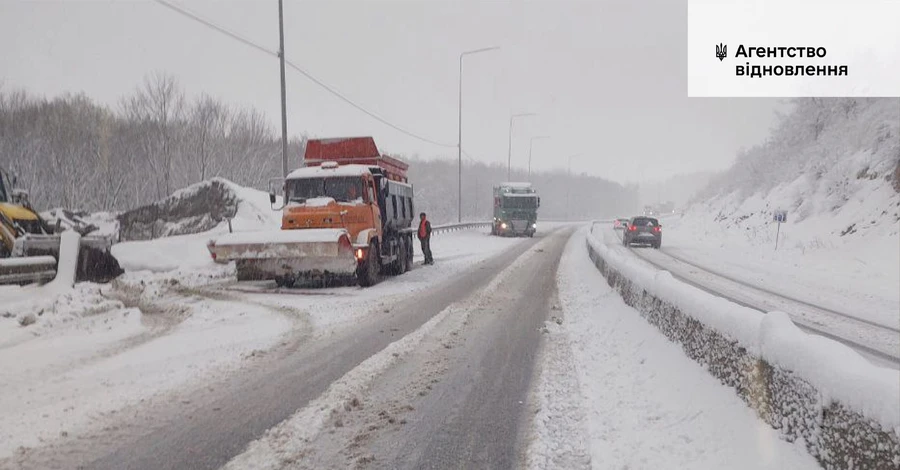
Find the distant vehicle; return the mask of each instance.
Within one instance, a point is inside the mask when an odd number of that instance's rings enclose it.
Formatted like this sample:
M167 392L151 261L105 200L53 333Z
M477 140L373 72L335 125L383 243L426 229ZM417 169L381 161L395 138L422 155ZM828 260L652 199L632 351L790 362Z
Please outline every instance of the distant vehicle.
M494 195L492 235L505 236L525 236L532 237L536 231L536 225L537 211L540 206L540 198L530 183L507 182L493 188Z
M617 230L625 230L628 224L629 220L630 219L624 218L619 218L614 221L614 229Z
M662 236L661 229L662 227L656 218L641 216L632 218L623 234L623 245L628 246L636 244L648 245L656 249L660 249Z

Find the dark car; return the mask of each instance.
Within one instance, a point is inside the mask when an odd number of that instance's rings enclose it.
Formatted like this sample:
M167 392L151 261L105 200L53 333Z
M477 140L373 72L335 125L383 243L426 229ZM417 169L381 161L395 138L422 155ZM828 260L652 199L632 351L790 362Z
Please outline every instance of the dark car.
M656 249L660 248L662 235L661 229L662 227L659 223L658 219L644 216L641 216L632 218L623 233L623 244L627 246L638 244L648 245Z
M623 218L619 218L614 220L614 229L617 230L624 230L627 225L629 221L629 219Z

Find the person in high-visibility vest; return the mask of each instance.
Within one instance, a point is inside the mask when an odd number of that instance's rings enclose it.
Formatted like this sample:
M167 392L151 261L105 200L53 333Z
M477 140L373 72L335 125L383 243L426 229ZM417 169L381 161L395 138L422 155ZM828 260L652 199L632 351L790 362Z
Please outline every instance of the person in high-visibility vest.
M433 265L434 263L430 246L430 241L432 230L431 223L426 219L426 215L423 211L420 215L420 222L417 235L421 243L421 247L425 260L425 265Z

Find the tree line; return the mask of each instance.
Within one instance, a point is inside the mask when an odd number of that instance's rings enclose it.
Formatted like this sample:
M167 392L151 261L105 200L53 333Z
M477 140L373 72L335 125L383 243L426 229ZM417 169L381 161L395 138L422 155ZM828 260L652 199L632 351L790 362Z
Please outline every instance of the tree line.
M148 76L140 86L113 107L102 106L83 94L68 94L50 99L19 90L0 90L0 167L18 176L19 186L29 191L32 204L39 208L63 207L91 211L117 211L140 206L163 198L177 189L217 176L251 187L265 187L268 177L282 173L280 135L275 133L261 112L251 108L237 108L204 94L189 100L173 76L159 74ZM304 140L296 138L289 142L289 155L299 155Z
M281 137L258 109L236 107L204 94L189 99L173 76L157 74L148 76L135 90L112 107L100 105L84 94L69 94L48 99L19 90L0 90L0 167L18 176L19 186L29 191L32 204L41 210L58 207L94 212L127 210L160 200L176 190L213 177L222 177L248 187L266 190L269 177L281 174ZM542 195L542 216L550 218L599 218L637 209L637 187L628 188L597 177L559 173L533 174L533 182ZM452 222L458 217L457 162L450 160L425 160L396 155L410 162L410 180L415 185L417 207L431 212L435 221ZM490 219L492 212L492 186L506 180L506 166L469 161L463 167L463 219ZM289 143L289 168L298 167L307 136L292 138ZM512 178L523 182L527 175L515 170Z

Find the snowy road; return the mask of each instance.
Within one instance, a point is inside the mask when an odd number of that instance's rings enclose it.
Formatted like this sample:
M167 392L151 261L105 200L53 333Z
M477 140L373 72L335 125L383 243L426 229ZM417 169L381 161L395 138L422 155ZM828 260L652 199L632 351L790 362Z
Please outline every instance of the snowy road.
M368 464L367 468L414 469L439 468L522 468L527 426L530 419L528 397L545 321L557 304L555 275L561 254L571 231L561 231L544 237L512 264L499 273L483 291L459 299L417 345L358 392L359 401L329 414L323 430L299 446L279 445L279 439L264 441L232 463L231 468L276 468L274 456L296 462L296 468L348 468L361 463ZM300 427L310 416L301 411L295 424L288 423L286 427Z
M10 353L51 344L39 339L7 346L9 375L18 381L3 410L15 410L19 428L42 431L18 434L11 425L5 435L24 445L0 463L0 468L42 469L53 468L129 469L179 468L241 470L380 468L816 468L816 463L801 446L780 440L735 394L694 363L610 289L583 249L590 228L561 227L530 239L502 239L472 230L435 239L437 267L422 267L367 289L355 287L280 290L264 283L239 283L216 277L197 284L178 284L165 294L156 291L172 283L170 278L136 274L129 278L160 301L185 304L190 314L175 326L108 358L91 359L98 367L52 359L18 371ZM95 423L80 429L68 415L67 400ZM216 368L210 358L217 354L240 357L240 365L227 358ZM42 407L16 409L17 396ZM259 318L273 324L260 332L253 326ZM68 432L53 439L60 426Z
M18 453L14 458L15 468L69 468L74 461L88 468L217 468L239 453L251 441L321 395L333 383L384 348L414 332L448 306L484 287L539 239L502 239L477 232L463 232L434 239L438 269L417 267L412 272L369 289L338 288L288 295L273 294L265 290L255 295L232 290L227 283L185 289L198 303L219 302L294 313L299 326L286 335L275 347L246 354L241 370L160 396L151 395L133 406L112 410L104 426Z
M796 324L807 331L834 339L852 347L878 365L900 369L900 328L847 313L839 312L786 296L710 270L668 253L665 248L656 250L634 247L630 250L640 258L658 268L668 271L678 278L704 290L742 305L765 312L778 310L787 313ZM593 234L602 237L610 246L621 245L620 236L611 229L597 225Z

